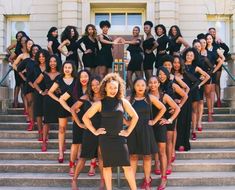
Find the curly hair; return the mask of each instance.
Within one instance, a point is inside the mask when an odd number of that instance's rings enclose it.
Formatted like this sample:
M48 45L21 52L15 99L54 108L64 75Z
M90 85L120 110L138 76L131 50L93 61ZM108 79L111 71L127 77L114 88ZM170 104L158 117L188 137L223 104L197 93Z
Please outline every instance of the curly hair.
M175 61L175 59L179 59L180 67L179 73L182 74L185 72L185 66L182 59L179 55L175 55L173 56ZM175 70L173 65L172 69L172 73L175 74Z
M158 37L157 30L159 28L161 28L163 30L163 34L166 34L166 28L163 24L159 24L157 25L156 25L154 29L155 29L155 33L156 33Z
M92 24L88 24L85 29L84 37L85 36L89 36L88 30L90 26L92 28L94 32L93 33L92 37L95 38L96 38L97 34L97 32L96 27Z
M126 89L124 80L117 74L115 73L110 73L106 75L101 82L100 91L101 97L104 98L107 96L106 90L105 89L108 83L112 82L110 81L114 81L118 82L118 91L115 97L118 99L124 98L125 90Z
M31 47L30 51L29 52L31 59L33 56L33 48L36 47L39 49L37 50L41 50L42 49L40 45L36 44L33 44Z
M65 75L64 71L64 67L66 64L70 64L72 67L72 71L71 76L74 78L78 77L77 76L76 68L75 63L71 60L67 60L62 64L61 71L61 76L64 77Z
M60 70L59 66L61 65L59 57L56 55L50 55L47 62L46 63L46 72L49 72L47 73L51 72L50 62L51 58L55 58L56 62L56 71L60 72L58 71Z
M103 20L105 21L101 21L99 24L99 25L101 29L106 26L109 28L111 28L111 25L109 21L107 20Z
M61 36L61 42L62 42L67 39L71 41L76 41L78 39L79 35L76 27L74 26L69 26L71 25L67 26L66 27L62 33ZM71 32L72 28L74 30L75 34L72 38L71 36Z
M41 54L45 57L45 63L47 63L50 55L48 51L45 49L41 49L36 53L35 58L36 64L40 65L40 63L39 58Z
M194 55L194 60L192 61L192 65L197 66L199 61L199 55L198 51L194 48L187 48L183 54L183 56L182 56L184 61L186 61L186 55L190 52L192 52Z

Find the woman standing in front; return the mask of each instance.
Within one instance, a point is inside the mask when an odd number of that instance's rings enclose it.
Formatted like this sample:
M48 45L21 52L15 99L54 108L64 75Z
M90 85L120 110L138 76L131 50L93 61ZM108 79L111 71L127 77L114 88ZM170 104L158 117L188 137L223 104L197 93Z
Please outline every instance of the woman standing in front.
M124 97L124 93L125 87L124 82L118 74L110 73L102 80L101 85L100 91L103 98L102 100L95 103L91 107L85 114L83 117L84 125L95 135L99 135L99 144L101 151L101 155L103 159L103 172L106 188L108 190L112 190L112 167L123 166L125 176L129 184L131 190L137 190L134 173L130 166L129 153L125 137L129 136L134 128L138 120L138 116L137 114L130 104ZM101 128L95 129L90 119L98 112L102 113L101 114ZM126 111L131 118L129 127L125 130L123 130L123 115Z
M55 82L54 82L52 86L48 92L48 95L53 99L58 102L60 102L59 100L61 95L62 95L66 92L72 95L66 101L69 106L73 106L74 100L73 96L72 96L75 85L76 77L76 69L75 64L71 61L65 61L63 65L62 66L62 70L61 77ZM58 111L59 131L58 135L59 143L59 153L58 162L63 164L64 160L65 142L65 136L68 119L71 115L70 112L65 109L64 109L62 105L60 105Z

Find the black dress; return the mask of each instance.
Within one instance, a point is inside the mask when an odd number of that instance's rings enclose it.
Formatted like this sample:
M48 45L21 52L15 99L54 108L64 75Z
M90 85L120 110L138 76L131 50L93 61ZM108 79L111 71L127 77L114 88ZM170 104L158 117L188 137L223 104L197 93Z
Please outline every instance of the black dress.
M60 63L58 64L61 64L61 53L58 49L58 48L60 44L57 38L53 37L49 37L48 40L49 43L51 40L52 44L52 50L54 55L58 56L59 60L60 58ZM60 69L61 67L61 65L57 65L59 66Z
M34 92L34 113L35 117L42 117L43 115L43 102L44 96L41 94L36 90ZM34 75L35 81L41 73L42 75L43 73L38 65L35 65L34 70ZM43 79L38 85L43 92L46 88L45 82Z
M60 104L49 96L50 95L46 95L44 96L43 105L43 109L44 123L58 123L58 118L57 111L59 108ZM54 80L51 80L50 76L45 72L43 74L44 78L44 81L46 85L46 89L48 89L49 90L55 81L57 81L60 76L61 75L56 76Z
M34 71L35 61L30 58L27 58L25 59L18 65L17 70L19 72L23 72L21 71L26 70L25 76L26 78L26 80L23 86L23 94L25 95L29 93L33 93L34 92L34 88L32 88L29 84L29 82L32 82L33 83L35 79L34 78Z
M112 68L113 57L112 54L112 44L107 44L100 42L101 44L101 48L98 55L99 59L99 66L106 66L106 68ZM107 36L103 34L103 39L111 42L113 41Z
M141 71L142 69L143 57L142 53L143 51L141 47L140 48L141 42L141 40L139 39L137 39L139 43L135 44L130 44L127 49L130 53L131 58L129 63L128 66L127 70L130 71Z
M62 76L58 78L56 82L58 85L59 86L57 90L55 91L59 93L56 93L57 97L59 97L66 92L70 95L69 99L66 101L69 107L70 107L74 104L74 100L75 98L73 96L73 92L75 85L76 82L74 81L77 79L73 79L73 82L69 85L67 85L64 81L63 77ZM58 118L66 118L71 116L71 113L64 109L62 105L59 105L58 112Z
M84 130L83 134L82 143L82 148L80 157L83 158L91 159L96 158L98 154L97 155L98 149L98 136L96 136L89 130ZM99 112L97 112L91 119L92 124L96 130L97 129L100 128L101 116ZM90 101L85 101L84 103L84 107L83 107L86 112L91 106L91 105Z
M182 43L178 43L176 42L177 40L180 36L176 38L169 38L169 47L167 48L169 51L170 55L174 55L174 53L179 53L180 51L180 49L182 45Z
M103 135L99 135L99 144L101 149L101 153L103 160L104 167L128 166L130 166L129 155L128 147L127 145L126 138L118 135L119 133L123 128L123 116L124 112L121 100L114 98L109 97L105 97L101 102L102 106L101 111L101 128L105 128L106 132L107 133Z
M148 54L144 51L149 50L151 50L153 48L155 40L153 37L150 38L143 41L144 59L143 64L144 70L151 70L153 69L153 65L155 61L155 56L153 52L149 54Z
M14 70L15 84L15 86L19 87L20 86L24 83L24 81L20 76L18 72ZM14 52L16 55L17 58L22 52L20 42L17 42L17 44Z
M77 44L75 40L69 40L70 42L70 44L66 46L69 53L71 50L72 54L67 57L66 56L66 60L70 60L74 61L76 67L78 70L78 55L77 48L78 50Z
M88 36L83 36L82 38L77 41L77 46L83 53L82 59L84 66L85 67L94 68L98 65L97 58L98 53L99 49L97 38L96 40L95 38L93 42ZM84 52L89 49L93 52L85 54ZM82 42L84 44L86 49L84 50L81 45Z
M150 121L151 111L151 104L147 103L145 99L141 100L134 100L134 101L132 105L139 117L139 119L136 125L136 126L128 138L128 146L130 154L147 155L155 154L157 151L157 146L154 135L153 128L152 126L148 125L149 119Z
M169 37L168 39L167 35L163 34L165 35L160 36L157 40L158 45L157 50L156 57L155 68L158 68L163 65L162 61L162 57L167 54L166 52L167 46L169 42Z
M153 129L156 142L157 143L166 143L167 141L167 129L166 125L160 125L158 121L153 127L152 125ZM157 115L159 112L159 111L153 104L152 106L152 111L153 115L152 117ZM159 101L160 100L162 103L163 101L163 97L160 97Z

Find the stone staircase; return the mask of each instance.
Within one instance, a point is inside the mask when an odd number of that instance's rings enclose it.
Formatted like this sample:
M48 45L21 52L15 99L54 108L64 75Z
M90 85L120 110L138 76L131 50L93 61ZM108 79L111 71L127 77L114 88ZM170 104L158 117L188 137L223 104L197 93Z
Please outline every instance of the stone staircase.
M41 152L40 148L41 143L37 141L38 133L35 131L30 132L26 131L27 125L22 109L15 109L9 108L6 114L0 116L0 189L13 190L46 189L70 189L70 178L68 174L68 170L69 150L71 142L72 131L70 122L66 136L67 150L65 153L65 163L61 164L57 163L58 149L58 125L52 125L50 133L48 152ZM177 152L177 159L174 164L174 172L168 178L168 190L186 190L195 189L199 190L220 189L235 189L235 111L224 105L224 107L215 109L214 122L206 123L207 117L203 115L203 132L197 132L198 140L191 142L192 150L188 152ZM98 174L93 177L87 177L90 162L88 161L84 170L80 176L79 185L80 189L98 189L99 183L99 176ZM137 181L138 185L142 182L143 174L143 170L139 166L137 176ZM159 182L159 176L152 174L154 189ZM122 173L121 175L121 189L128 189ZM116 169L114 169L113 182L117 188L117 180Z

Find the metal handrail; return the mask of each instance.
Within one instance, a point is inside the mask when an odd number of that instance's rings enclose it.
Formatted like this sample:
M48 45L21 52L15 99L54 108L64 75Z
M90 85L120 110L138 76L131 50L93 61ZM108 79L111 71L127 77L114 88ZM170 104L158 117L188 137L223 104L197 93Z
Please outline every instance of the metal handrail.
M7 72L0 81L0 86L2 86L2 84L10 73L13 69L13 67L9 65L9 70Z
M227 65L223 64L222 66L227 73L230 78L234 81L235 81L235 78L229 70Z

